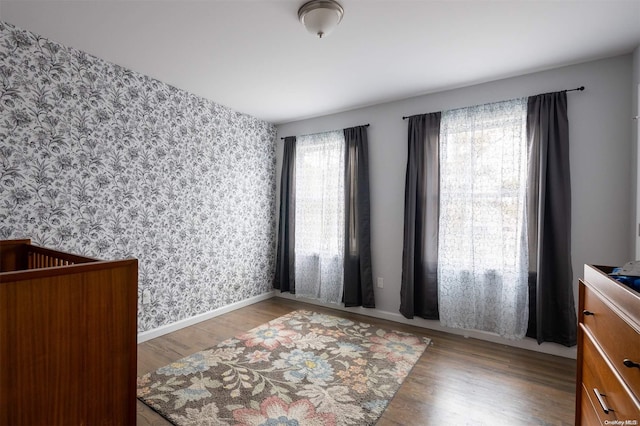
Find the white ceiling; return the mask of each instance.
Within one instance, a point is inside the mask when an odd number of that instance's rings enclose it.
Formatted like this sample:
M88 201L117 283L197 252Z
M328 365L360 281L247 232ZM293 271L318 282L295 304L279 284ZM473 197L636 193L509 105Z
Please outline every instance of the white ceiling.
M307 33L297 19L297 10L305 0L128 0L0 0L0 19L64 44L150 76L190 92L273 123L281 123L478 83L630 52L640 44L640 0L550 0L542 1L520 0L489 1L479 0L408 1L394 0L340 0L345 10L344 20L332 35L320 40Z

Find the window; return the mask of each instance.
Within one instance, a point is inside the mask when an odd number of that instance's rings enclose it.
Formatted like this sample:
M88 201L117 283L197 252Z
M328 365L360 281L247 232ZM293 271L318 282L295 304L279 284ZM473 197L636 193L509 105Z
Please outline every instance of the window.
M336 131L298 137L293 136L285 137L281 183L280 212L274 288L327 302L343 303L347 306L375 307L371 263L370 232L369 182L367 124Z
M446 326L493 331L510 338L522 338L526 332L528 317L528 253L525 210L527 166L526 122L526 98L443 112L440 133L440 212L438 270L440 320Z
M336 131L303 136L297 139L295 171L296 169L295 254L296 295L336 303L341 302L343 287L344 217L344 147L345 143L343 131Z

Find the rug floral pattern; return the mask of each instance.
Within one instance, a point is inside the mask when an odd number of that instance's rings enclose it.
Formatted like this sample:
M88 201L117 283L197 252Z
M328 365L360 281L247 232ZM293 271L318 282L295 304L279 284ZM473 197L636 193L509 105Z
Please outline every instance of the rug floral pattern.
M138 398L172 422L179 425L369 425L375 423L429 343L429 339L398 331L387 331L368 324L310 311L298 310L221 343L216 347L196 353L138 378Z

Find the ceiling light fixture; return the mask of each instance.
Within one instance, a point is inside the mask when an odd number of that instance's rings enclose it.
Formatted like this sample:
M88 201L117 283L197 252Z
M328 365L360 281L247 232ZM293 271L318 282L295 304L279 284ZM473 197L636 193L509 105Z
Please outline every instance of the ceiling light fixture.
M340 22L344 14L344 10L340 4L333 0L311 0L301 6L297 13L300 21L310 33L317 35L320 39L329 34Z

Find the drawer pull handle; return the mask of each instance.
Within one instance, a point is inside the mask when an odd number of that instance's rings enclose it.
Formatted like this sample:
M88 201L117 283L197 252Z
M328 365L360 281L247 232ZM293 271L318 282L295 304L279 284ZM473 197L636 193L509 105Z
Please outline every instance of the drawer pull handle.
M631 368L640 368L640 364L637 363L629 359L624 359L623 363L626 367Z
M586 310L583 310L583 315L588 316L594 316L594 313L590 311Z
M610 408L608 408L605 402L602 397L607 396L605 395L600 393L598 389L594 388L593 390L605 414L608 414L614 410Z

